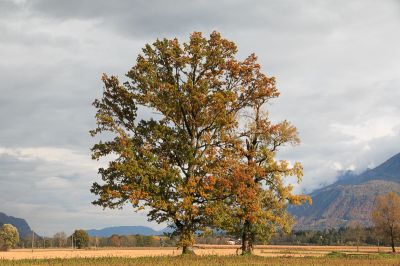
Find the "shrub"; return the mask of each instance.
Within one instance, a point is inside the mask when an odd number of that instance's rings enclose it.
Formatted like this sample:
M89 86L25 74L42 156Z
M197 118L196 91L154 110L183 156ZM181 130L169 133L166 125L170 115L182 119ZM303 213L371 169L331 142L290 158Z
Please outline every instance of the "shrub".
M1 240L0 245L0 249L2 250L6 250L6 251L14 247L19 241L19 234L17 228L10 224L5 224L1 227L0 232L0 238Z

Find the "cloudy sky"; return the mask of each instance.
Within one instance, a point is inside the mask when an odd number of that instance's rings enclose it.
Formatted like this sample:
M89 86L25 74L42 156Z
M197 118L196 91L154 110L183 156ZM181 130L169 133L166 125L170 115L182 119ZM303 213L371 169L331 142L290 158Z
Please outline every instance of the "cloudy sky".
M282 95L268 107L274 122L287 118L298 128L302 141L301 146L281 151L280 157L303 162L305 174L302 184L296 187L297 191L309 191L334 181L338 171L349 169L359 171L375 166L400 151L400 0L323 1L317 0L297 1L293 0L259 1L233 0L193 1L175 0L119 1L97 0L0 0L0 212L26 219L35 231L46 236L62 230L69 232L76 228L86 229L117 225L147 225L158 229L164 226L146 222L145 213L135 213L128 206L123 210L103 210L90 204L93 199L89 191L92 182L98 181L97 163L91 161L89 149L93 143L88 133L95 125L92 101L102 93L100 76L104 72L122 77L132 65L143 44L165 37L186 40L191 31L201 31L207 34L215 29L238 44L240 59L253 52L258 55L264 72L276 78Z

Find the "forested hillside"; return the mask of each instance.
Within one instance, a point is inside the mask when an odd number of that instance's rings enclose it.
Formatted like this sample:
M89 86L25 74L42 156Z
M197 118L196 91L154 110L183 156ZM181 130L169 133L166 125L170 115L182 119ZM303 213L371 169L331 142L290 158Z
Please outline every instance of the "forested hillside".
M348 226L352 222L358 222L366 226L371 226L370 214L376 196L393 191L400 193L400 154L397 154L374 169L370 169L359 175L355 175L348 173L333 184L317 190L310 194L314 204L288 208L296 218L297 222L295 229L317 229L338 228L342 226Z

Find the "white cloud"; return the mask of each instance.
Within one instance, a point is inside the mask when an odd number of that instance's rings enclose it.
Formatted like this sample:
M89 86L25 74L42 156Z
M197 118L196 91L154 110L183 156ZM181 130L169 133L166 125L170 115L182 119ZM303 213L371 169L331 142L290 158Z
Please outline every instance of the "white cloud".
M378 138L396 136L396 129L400 124L400 116L396 116L394 117L381 117L373 119L370 119L360 124L339 124L335 123L330 126L334 131L351 137L351 141L357 144L362 142L366 142Z
M38 187L44 189L64 189L73 188L72 183L65 179L60 177L52 176L54 177L47 177L35 183L36 187Z
M29 161L40 160L51 163L59 163L63 165L68 167L72 167L85 168L91 170L97 170L100 165L99 163L91 160L89 150L86 154L79 151L75 151L70 149L65 148L49 147L38 147L16 148L10 148L0 147L0 155L3 154L12 156L22 161Z

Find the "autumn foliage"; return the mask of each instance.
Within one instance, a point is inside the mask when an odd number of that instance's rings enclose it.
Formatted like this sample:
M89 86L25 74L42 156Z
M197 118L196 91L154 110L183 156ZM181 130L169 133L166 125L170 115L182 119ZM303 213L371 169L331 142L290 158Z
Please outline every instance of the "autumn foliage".
M396 242L400 240L400 196L395 192L390 192L389 194L377 196L372 213L372 220L375 226L375 229L378 235L382 236L390 242L393 252L396 252L395 248Z
M221 37L219 33L213 32L208 39L198 32L193 32L188 43L180 44L177 39L164 39L145 46L127 75L128 81L122 84L116 76L103 75L104 89L102 98L95 100L97 128L90 132L94 136L101 133L105 139L92 147L92 159L109 158L108 166L98 170L103 182L93 184L92 192L99 196L94 203L104 207L117 208L129 202L136 210L147 208L149 220L169 223L180 240L179 245L183 247L183 253L191 253L195 232L204 231L212 227L220 227L230 231L243 231L252 238L266 230L271 231L277 224L286 229L288 217L285 211L287 203L300 204L306 197L292 195L292 187L285 184L283 178L287 176L302 177L302 168L298 162L291 166L288 162L274 160L280 146L299 143L296 129L286 121L276 124L271 123L264 111L265 103L280 95L275 86L275 79L262 73L255 54L242 61L235 59L237 49L234 43ZM154 114L152 119L138 119L137 110L145 110Z

